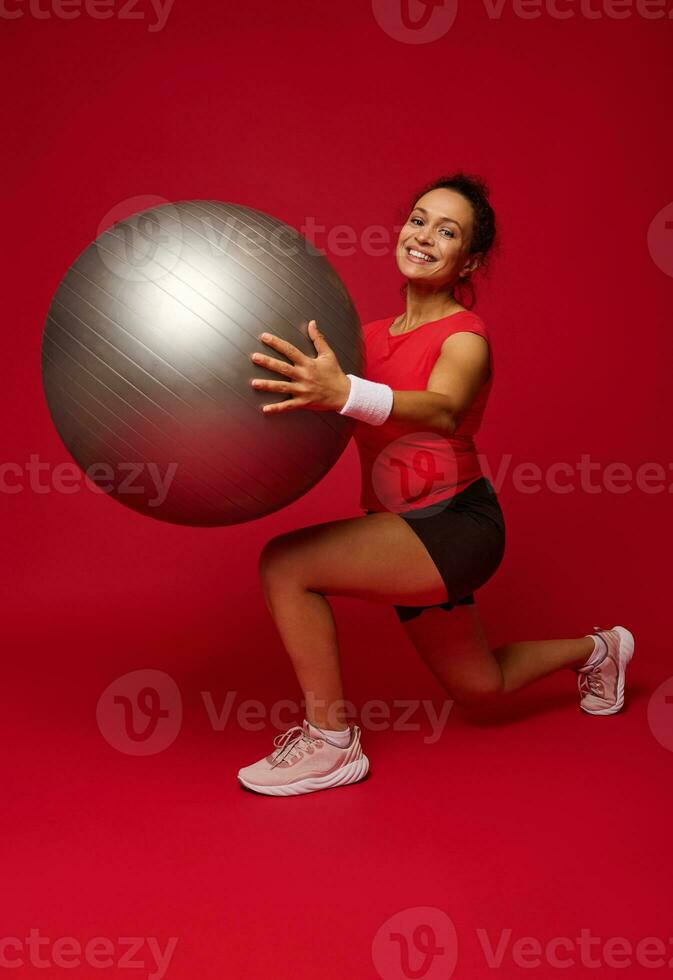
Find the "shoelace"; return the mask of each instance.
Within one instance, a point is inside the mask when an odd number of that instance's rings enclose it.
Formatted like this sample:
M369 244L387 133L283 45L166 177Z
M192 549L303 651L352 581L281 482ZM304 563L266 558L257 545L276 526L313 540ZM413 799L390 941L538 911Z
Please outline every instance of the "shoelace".
M312 745L320 740L308 735L301 726L295 726L274 738L274 745L277 749L273 756L272 767L283 761L295 748L299 749L305 747L312 751Z
M580 674L580 690L583 695L590 694L600 697L604 697L604 685L602 680L597 674L599 666L592 668L592 672Z

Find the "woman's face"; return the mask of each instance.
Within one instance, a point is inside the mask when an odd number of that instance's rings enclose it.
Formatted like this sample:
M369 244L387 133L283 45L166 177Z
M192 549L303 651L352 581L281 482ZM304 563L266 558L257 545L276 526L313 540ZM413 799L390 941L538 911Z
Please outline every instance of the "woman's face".
M397 244L396 257L399 270L407 279L422 285L426 283L434 288L440 288L455 282L461 273L469 272L478 265L478 256L468 256L474 228L474 215L470 202L459 193L443 188L437 188L420 197L401 230ZM426 258L413 253L420 253Z

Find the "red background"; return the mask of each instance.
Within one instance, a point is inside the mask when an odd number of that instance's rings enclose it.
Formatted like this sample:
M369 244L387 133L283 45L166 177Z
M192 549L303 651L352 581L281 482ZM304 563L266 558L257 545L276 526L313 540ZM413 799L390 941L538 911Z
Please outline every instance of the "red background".
M370 947L380 924L404 908L436 906L452 917L458 936L457 978L522 975L511 959L494 972L486 963L474 930L548 939L590 929L600 937L670 937L670 753L652 736L647 719L649 698L670 672L670 631L664 616L670 581L672 462L670 453L673 254L660 213L671 199L671 20L583 16L522 18L507 4L501 17L490 19L481 3L463 3L448 34L428 43L402 43L379 26L369 3L249 0L241 5L176 0L164 30L154 32L148 3L142 20L42 17L0 18L5 74L4 270L2 460L25 466L33 453L50 466L70 459L51 422L39 382L41 330L51 298L68 265L94 237L107 212L142 194L168 199L216 198L259 208L299 228L312 219L327 229L397 225L413 191L456 168L484 175L491 187L502 240L476 308L493 333L498 373L478 445L493 471L509 459L507 475L496 484L507 521L508 551L495 577L478 594L482 617L492 646L511 640L583 635L595 624L622 622L637 636L625 713L600 720L579 713L573 675L564 671L508 698L488 720L454 708L442 738L428 746L419 732L363 732L373 777L356 787L286 801L259 797L239 789L235 771L267 752L276 728L212 730L199 693L274 701L300 695L260 593L256 565L263 542L290 527L358 514L359 475L354 444L314 491L281 512L247 525L206 531L161 524L91 492L2 492L5 763L2 935L64 937L177 936L169 977L377 978ZM445 699L387 606L334 598L348 695L358 707L370 699ZM143 667L164 670L179 684L185 713L179 738L159 755L137 758L114 751L96 727L97 698L116 677ZM524 493L511 476L517 463L578 463L583 453L599 464L660 462L669 473L662 492L585 493L576 477L571 492ZM402 310L394 253L334 252L323 233L312 236L342 275L364 322ZM127 975L125 970L79 968L72 976ZM579 962L564 973L578 977L597 973ZM61 975L27 966L14 975ZM558 972L543 965L525 973L547 977ZM648 232L658 243L658 264L648 249ZM654 972L634 965L630 977Z

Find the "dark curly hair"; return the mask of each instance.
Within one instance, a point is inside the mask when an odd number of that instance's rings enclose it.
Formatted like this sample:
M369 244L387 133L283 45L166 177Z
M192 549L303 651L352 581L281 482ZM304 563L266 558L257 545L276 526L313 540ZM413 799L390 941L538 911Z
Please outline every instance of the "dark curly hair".
M489 200L489 189L484 179L478 176L458 172L452 175L441 177L419 190L413 197L408 211L399 217L404 221L422 196L435 189L444 188L460 193L472 206L474 217L474 231L469 254L481 253L482 258L478 268L482 273L486 273L486 259L496 243L496 225L495 214ZM470 310L476 302L476 295L471 276L460 282L456 288L460 296L453 295L459 303ZM463 289L469 289L471 295L468 302L463 294ZM407 290L406 281L399 290L403 294Z

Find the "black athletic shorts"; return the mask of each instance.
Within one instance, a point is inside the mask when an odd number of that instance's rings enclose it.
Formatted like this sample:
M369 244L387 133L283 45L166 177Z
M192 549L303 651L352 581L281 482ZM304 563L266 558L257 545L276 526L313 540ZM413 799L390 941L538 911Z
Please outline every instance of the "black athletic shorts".
M447 590L448 601L434 606L418 606L394 605L397 616L402 622L419 615L427 608L451 609L456 605L474 604L474 591L484 584L496 571L504 556L505 546L505 526L504 517L494 488L489 480L482 476L458 494L423 508L399 513L422 541L439 570ZM374 513L367 509L366 514Z

